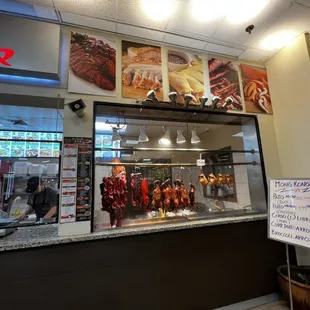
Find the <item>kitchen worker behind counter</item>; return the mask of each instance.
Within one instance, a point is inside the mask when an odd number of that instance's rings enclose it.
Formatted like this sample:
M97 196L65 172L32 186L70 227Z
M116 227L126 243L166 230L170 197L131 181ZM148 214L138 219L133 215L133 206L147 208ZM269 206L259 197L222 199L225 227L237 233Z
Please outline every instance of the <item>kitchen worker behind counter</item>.
M35 176L28 179L27 185L26 192L30 194L27 203L29 207L20 217L20 219L24 219L34 210L38 221L43 218L48 219L56 216L57 210L57 191L49 186L42 185L39 177Z

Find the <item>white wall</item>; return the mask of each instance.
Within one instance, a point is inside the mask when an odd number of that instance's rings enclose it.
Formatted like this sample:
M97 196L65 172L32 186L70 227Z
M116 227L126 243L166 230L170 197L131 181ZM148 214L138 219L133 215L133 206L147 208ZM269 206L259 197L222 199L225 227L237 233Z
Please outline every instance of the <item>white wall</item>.
M292 178L310 178L310 172L309 157L310 151L310 145L309 141L310 125L309 117L310 113L310 104L309 100L310 96L310 65L308 44L309 42L309 35L301 35L291 44L283 49L267 62L268 76L274 114L274 124L279 154L279 159L283 177ZM299 263L305 265L310 265L310 250L297 249ZM264 156L270 156L269 152Z
M121 39L131 39L129 38L107 34L99 32L73 28L66 26L61 26L62 41L61 44L61 84L57 87L47 87L23 85L19 85L4 83L0 83L0 93L11 94L18 94L34 96L56 97L59 96L67 100L73 100L81 98L87 103L87 110L91 113L93 106L93 101L117 102L128 103L135 103L137 100L121 98L121 74L117 74L116 85L116 98L97 96L74 94L67 92L68 81L70 34L71 30L91 33L95 35L104 35L115 40L117 50L121 51ZM262 143L265 156L265 162L267 170L267 176L280 176L281 174L277 149L277 143L275 137L273 126L273 116L263 115L259 117L260 128L262 135ZM92 117L88 118L88 123L80 126L73 118L69 111L65 116L65 131L69 133L74 132L74 136L85 136L85 127L92 128ZM165 100L168 100L167 96L169 89L166 66L167 60L167 52L168 46L164 46L162 50L163 76L163 87L165 95ZM203 61L205 68L205 82L206 88L208 91L207 64L207 56L206 54ZM121 72L121 53L117 53L116 66L117 72ZM273 94L277 92L277 88L275 85L272 90ZM275 107L275 113L278 113L279 108ZM142 43L147 41L141 40L134 40ZM283 135L279 135L280 139L283 139ZM304 115L303 120L307 117Z

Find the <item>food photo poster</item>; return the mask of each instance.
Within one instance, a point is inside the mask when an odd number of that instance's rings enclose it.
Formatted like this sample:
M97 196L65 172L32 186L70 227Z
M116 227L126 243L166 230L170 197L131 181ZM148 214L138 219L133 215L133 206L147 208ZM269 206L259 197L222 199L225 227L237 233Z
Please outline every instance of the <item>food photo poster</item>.
M115 86L116 72L116 44L113 40L100 36L89 35L76 32L71 32L70 51L70 58L69 79L68 92L81 93L93 95L108 96L116 96Z
M184 94L191 94L195 97L189 104L196 105L200 105L199 99L204 93L204 77L202 59L197 55L190 53L183 52L174 50L168 50L168 66L169 84L170 92L178 92L177 103L184 104Z
M257 113L271 114L273 113L271 101L270 96L270 92L268 83L267 70L264 68L242 64L240 66L245 104L246 112Z
M231 110L243 110L240 88L238 73L238 68L236 64L229 60L213 58L208 58L209 79L210 85L210 89L211 93L215 96L219 96L221 99L220 103L223 105L225 102L226 98L230 97L232 99L233 103L226 107Z
M158 99L163 100L162 73L161 47L133 42L127 41L122 41L122 97L127 98L142 99L146 99L147 94L150 90L154 90Z

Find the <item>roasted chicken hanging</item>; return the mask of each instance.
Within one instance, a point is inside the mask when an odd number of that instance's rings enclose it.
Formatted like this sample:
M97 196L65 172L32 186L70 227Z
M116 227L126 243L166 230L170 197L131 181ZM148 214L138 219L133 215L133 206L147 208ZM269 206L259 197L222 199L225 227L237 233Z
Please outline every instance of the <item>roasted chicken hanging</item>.
M200 184L205 188L205 186L206 188L209 182L205 175L204 174L200 174L199 179Z
M154 184L153 197L151 205L152 209L162 208L163 205L162 200L162 191L160 187L160 182L161 181L157 180L152 184Z

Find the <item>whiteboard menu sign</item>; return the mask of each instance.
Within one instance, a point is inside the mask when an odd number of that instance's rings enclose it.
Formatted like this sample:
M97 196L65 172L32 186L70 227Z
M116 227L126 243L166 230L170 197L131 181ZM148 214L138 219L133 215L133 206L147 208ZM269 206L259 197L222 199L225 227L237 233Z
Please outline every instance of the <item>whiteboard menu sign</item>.
M269 238L286 243L300 246L310 248L310 179L278 179L269 181L269 199L268 222L268 232Z

